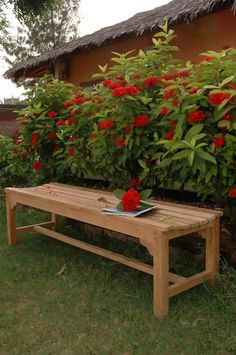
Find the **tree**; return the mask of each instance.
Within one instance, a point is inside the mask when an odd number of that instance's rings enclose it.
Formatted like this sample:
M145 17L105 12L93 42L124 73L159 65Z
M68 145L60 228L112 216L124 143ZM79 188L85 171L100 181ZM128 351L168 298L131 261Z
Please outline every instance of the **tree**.
M55 1L56 0L0 0L0 13L3 5L12 4L14 7L14 12L16 16L20 19L23 19L26 14L38 14L44 11L48 6L52 6Z
M2 42L2 46L6 53L5 60L12 65L18 62L23 61L46 52L60 45L77 37L78 36L79 14L79 0L57 0L54 5L48 6L47 11L36 15L29 14L24 16L24 24L19 24L17 31L17 35L15 36L8 34Z

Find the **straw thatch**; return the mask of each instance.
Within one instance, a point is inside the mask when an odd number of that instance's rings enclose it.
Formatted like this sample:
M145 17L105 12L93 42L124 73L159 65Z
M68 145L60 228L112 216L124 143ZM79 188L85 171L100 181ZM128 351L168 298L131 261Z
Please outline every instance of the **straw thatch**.
M95 32L93 34L87 35L62 45L46 53L15 65L5 73L5 77L15 80L25 76L26 72L30 69L33 69L45 63L53 63L59 58L61 58L74 52L80 52L85 51L91 48L107 44L117 39L131 35L139 36L148 31L153 31L157 29L159 25L163 24L167 20L169 24L175 24L183 22L189 22L198 17L229 7L233 8L236 4L236 0L174 0L169 3L155 9L137 14L127 20L112 26L106 27Z

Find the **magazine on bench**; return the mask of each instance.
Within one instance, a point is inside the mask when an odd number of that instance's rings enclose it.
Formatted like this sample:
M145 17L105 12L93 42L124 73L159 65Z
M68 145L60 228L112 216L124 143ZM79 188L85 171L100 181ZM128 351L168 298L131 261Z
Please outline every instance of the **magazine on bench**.
M103 208L102 210L102 214L115 215L121 216L136 217L141 215L149 211L157 208L159 206L149 203L145 202L141 202L143 203L135 210L130 212L124 211L121 210L116 207L107 208Z

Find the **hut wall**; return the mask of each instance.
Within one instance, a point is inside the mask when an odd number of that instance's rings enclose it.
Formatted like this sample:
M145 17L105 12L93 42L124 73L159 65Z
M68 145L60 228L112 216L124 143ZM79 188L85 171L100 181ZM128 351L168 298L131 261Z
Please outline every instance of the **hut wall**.
M13 136L18 126L16 122L17 113L15 112L14 111L22 109L22 106L16 105L0 105L0 135L8 135Z
M208 50L220 50L227 46L236 47L236 17L230 9L222 11L206 16L197 19L190 23L179 24L173 27L177 36L173 43L180 48L180 52L175 55L184 60L191 60L195 62L200 61L198 54ZM113 43L103 46L94 48L82 53L73 54L70 60L68 77L68 81L76 85L90 81L92 74L99 72L98 64L103 65L107 63L111 64L110 59L112 56L112 51L123 53L135 49L145 48L151 45L151 39L155 32L146 33L139 37L125 38L117 40Z

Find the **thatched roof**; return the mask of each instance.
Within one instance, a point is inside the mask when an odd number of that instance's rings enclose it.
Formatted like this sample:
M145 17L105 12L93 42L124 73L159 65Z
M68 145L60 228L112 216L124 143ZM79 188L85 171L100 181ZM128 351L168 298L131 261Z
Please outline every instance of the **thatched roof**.
M169 24L175 24L183 22L190 22L196 18L219 10L228 7L232 7L236 4L236 0L174 0L167 4L149 11L142 12L137 14L125 21L108 27L103 28L89 35L84 36L60 46L46 53L15 65L5 73L5 77L16 80L24 76L29 69L33 69L46 63L53 63L59 58L73 53L74 52L82 52L88 50L93 47L101 46L116 40L117 39L131 35L139 36L148 31L154 31L167 20Z

